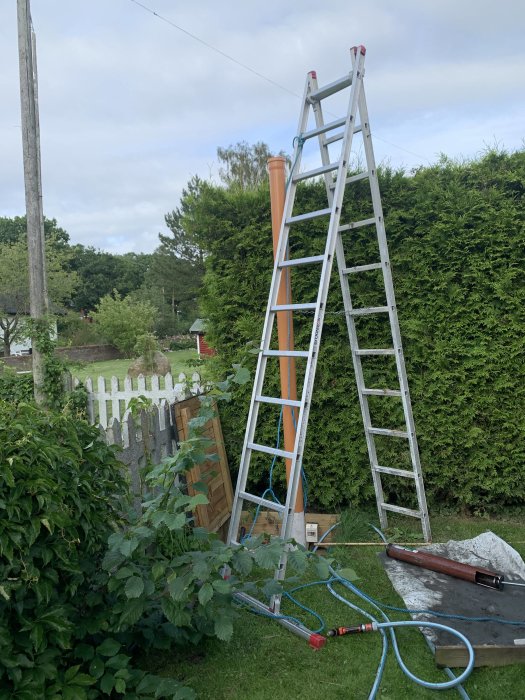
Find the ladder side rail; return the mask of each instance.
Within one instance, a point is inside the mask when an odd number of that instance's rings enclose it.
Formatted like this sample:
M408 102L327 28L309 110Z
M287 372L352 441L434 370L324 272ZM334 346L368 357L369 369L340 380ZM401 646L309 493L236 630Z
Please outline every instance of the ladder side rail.
M374 212L376 219L377 234L389 315L402 401L408 435L408 440L413 469L416 476L415 482L423 532L426 541L431 541L431 534L419 452L410 397L395 298L390 261L387 242L376 167L371 138L369 119L364 89L360 94L359 109L361 123L363 130L363 141Z
M242 451L227 540L229 542L236 541L242 514L242 500L241 493L246 491L251 455L251 450L247 444L253 443L259 409L259 404L255 398L262 393L268 357L263 354L269 349L274 321L276 316L271 307L276 306L278 292L283 271L279 264L285 259L288 244L289 226L285 223L292 213L295 199L296 185L291 180L286 193L279 239L274 262L269 298L267 305L259 354L255 376ZM307 79L304 92L302 109L299 117L298 134L302 133L306 129L310 104L306 101L309 84ZM297 169L301 166L302 145L297 141L295 147L292 161ZM288 512L283 519L288 521Z
M364 54L360 54L358 63L354 70L339 166L337 172L337 183L333 193L332 206L324 257L319 286L317 307L314 316L312 332L301 400L302 406L300 421L297 430L290 476L290 484L287 494L286 505L288 513L295 500L300 476L307 429L320 343L336 243L346 178L360 91L362 84ZM285 551L276 574L276 578L283 578L287 556ZM290 537L291 523L283 520L282 530L284 540ZM315 73L309 73L309 85L312 92L316 81Z
M349 313L353 308L348 279L344 272L347 266L341 235L337 233L336 254L348 335L350 342L351 353L366 442L372 470L372 477L381 527L387 528L387 517L380 505L384 502L384 496L380 474L372 468L378 461L374 437L366 428L371 425L371 419L367 397L361 392L365 386L361 361L356 352L359 348L354 317ZM330 159L326 138L323 133L319 138L319 143L323 165L328 163ZM321 128L324 122L321 103L317 103L313 109L317 127ZM332 203L334 190L332 179L328 173L324 177L328 200ZM365 87L361 86L361 94Z

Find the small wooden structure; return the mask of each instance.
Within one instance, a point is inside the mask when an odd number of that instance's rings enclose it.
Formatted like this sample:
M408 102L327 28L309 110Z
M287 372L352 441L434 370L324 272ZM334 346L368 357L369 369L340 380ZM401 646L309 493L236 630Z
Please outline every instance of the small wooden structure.
M230 516L233 498L233 492L220 421L217 413L214 418L207 423L204 429L204 435L213 441L213 445L208 449L208 453L218 455L218 461L209 460L191 469L186 475L188 490L188 495L196 495L195 485L200 482L204 482L208 490L206 494L209 504L197 506L195 516L196 524L214 532L218 531L226 522ZM186 440L189 436L188 422L197 415L200 405L199 397L193 397L173 405L174 418L179 441Z
M197 350L199 357L206 356L211 356L215 355L215 350L209 346L205 338L206 332L206 320L198 318L194 322L188 332L195 334L197 343Z

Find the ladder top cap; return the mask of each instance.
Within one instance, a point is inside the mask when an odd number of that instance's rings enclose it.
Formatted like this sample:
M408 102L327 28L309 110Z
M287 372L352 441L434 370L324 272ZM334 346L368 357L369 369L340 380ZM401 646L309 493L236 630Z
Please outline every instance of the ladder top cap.
M365 55L366 53L366 47L363 45L358 45L360 46L356 46L352 47L351 51L355 54L353 55L357 55L358 52L358 50L361 55Z

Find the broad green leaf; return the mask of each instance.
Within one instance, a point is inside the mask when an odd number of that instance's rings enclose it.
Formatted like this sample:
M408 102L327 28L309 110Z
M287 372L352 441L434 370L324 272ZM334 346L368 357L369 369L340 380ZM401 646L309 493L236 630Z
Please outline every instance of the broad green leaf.
M180 601L184 600L187 596L187 590L190 584L190 581L187 575L184 575L171 580L168 585L168 589L171 596L175 601Z
M133 573L133 569L129 567L124 566L119 569L113 576L117 579L122 579L130 577Z
M115 691L119 693L125 693L126 689L126 682L121 678L117 678L115 682Z
M254 550L254 558L257 564L262 567L268 569L272 569L277 568L282 553L283 545L280 543L273 543L266 545L262 545Z
M305 550L298 547L292 547L288 552L288 561L292 568L296 571L300 573L304 572L307 566L308 562L308 554Z
M141 577L136 576L132 576L126 581L125 588L125 593L128 599L140 597L144 590L144 583Z
M274 579L270 579L263 585L263 591L266 597L269 598L274 595L278 595L282 593L283 589L282 585Z
M359 577L356 573L355 570L349 567L345 567L336 571L337 575L351 582L359 579Z
M250 373L248 369L239 365L232 365L236 371L234 376L231 380L237 384L242 385L246 383L250 380Z
M113 675L109 673L105 673L100 682L100 687L103 693L110 695L114 687L115 679Z
M129 558L138 546L140 542L137 538L132 538L130 539L124 539L119 546L119 550L122 555Z
M253 559L250 553L244 549L239 549L233 554L232 561L232 567L238 572L243 575L248 575L251 571L253 567Z
M227 580L222 579L218 579L213 581L212 585L215 590L219 593L223 594L227 594L231 593L232 589L231 583Z
M62 700L87 700L87 695L85 689L77 685L71 685L69 686L64 686L62 690Z
M52 527L48 519L46 518L41 518L40 523L46 528L51 535L52 533Z
M182 603L177 603L169 598L164 597L161 602L161 607L166 618L174 625L178 627L191 626L192 616L191 611Z
M97 653L103 656L107 657L111 657L116 655L120 649L122 645L115 640L111 638L106 638L97 648Z
M152 569L152 576L155 581L159 579L164 573L166 569L166 567L164 563L158 561L153 564Z
M171 513L164 516L164 522L168 528L168 529L172 531L176 529L182 529L186 523L187 519L185 513Z
M144 610L144 599L130 599L127 604L119 620L119 626L121 627L133 625L140 619Z
M79 673L74 676L73 682L76 686L80 686L87 687L95 684L97 679L90 675L83 673Z
M89 667L89 672L93 677L97 679L101 677L104 673L105 669L105 665L103 661L100 657L95 657L92 661Z
M324 558L320 557L315 559L315 566L318 578L321 579L328 579L330 575L329 564Z
M221 612L216 618L214 624L214 630L215 634L220 640L225 641L229 641L233 633L233 625L232 618Z
M45 639L44 630L41 624L33 624L30 634L30 638L34 645L35 651L37 652L41 651L45 647L44 643Z
M188 509L192 509L199 505L206 505L210 503L206 495L200 493L191 497L188 505Z
M211 584L207 582L200 589L198 595L199 602L204 606L213 596L213 588Z
M64 678L66 682L70 682L75 676L78 672L80 668L80 665L75 665L71 667L70 667L65 671Z

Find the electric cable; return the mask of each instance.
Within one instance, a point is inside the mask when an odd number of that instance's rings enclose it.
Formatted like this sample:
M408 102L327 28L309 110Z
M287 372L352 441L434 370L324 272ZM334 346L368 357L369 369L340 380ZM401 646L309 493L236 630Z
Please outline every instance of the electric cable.
M301 99L301 95L265 75L206 41L195 34L185 29L168 18L162 15L138 0L129 0L131 2L157 18L211 50L268 83L291 95L296 98ZM374 131L374 138L416 157L420 160L430 163L429 159L406 148L398 145L379 136Z

